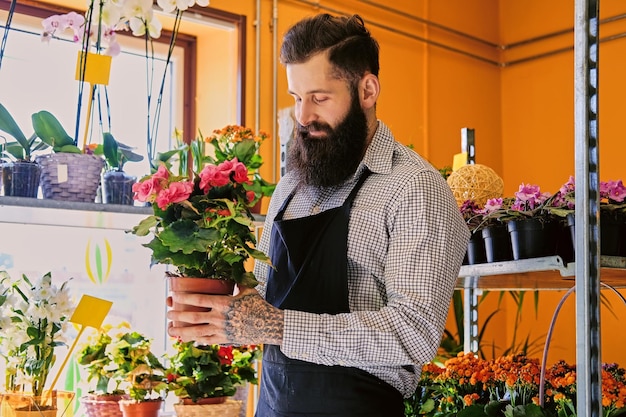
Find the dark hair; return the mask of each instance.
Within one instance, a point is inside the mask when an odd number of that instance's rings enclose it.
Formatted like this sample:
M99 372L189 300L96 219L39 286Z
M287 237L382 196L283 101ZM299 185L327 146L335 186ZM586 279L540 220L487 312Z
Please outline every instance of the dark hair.
M319 53L327 51L329 60L336 70L338 78L344 78L351 82L357 81L368 71L377 76L379 72L379 44L365 27L363 19L357 14L350 17L338 17L327 14L320 14L302 20L295 24L286 32L281 49L280 59L283 64L302 63Z

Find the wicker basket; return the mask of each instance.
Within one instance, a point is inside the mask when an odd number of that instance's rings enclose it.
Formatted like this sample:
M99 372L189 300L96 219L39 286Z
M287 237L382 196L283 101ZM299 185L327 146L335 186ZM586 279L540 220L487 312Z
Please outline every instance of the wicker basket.
M227 399L224 403L216 404L196 404L192 405L174 404L174 407L177 417L239 417L242 406L242 402L237 400Z
M84 408L87 417L122 417L122 412L119 405L119 401L123 396L115 396L111 395L107 397L103 396L100 397L94 396L81 397L80 401Z
M40 185L43 197L47 199L80 202L94 202L100 182L101 174L104 164L104 160L98 156L86 154L64 153L60 152L37 157L36 161L42 168Z

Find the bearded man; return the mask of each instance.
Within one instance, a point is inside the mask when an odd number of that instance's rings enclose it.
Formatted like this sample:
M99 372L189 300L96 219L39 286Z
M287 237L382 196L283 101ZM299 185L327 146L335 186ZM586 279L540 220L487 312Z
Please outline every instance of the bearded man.
M236 296L180 295L176 301L212 308L207 313L168 311L169 320L197 323L189 327L169 327L169 334L203 344L264 344L261 378L261 393L255 416L350 416L403 417L403 399L415 393L422 365L433 359L441 339L451 298L470 235L449 188L440 173L415 152L395 140L388 127L376 117L376 103L380 92L379 71L379 46L358 15L343 18L322 14L298 22L285 33L280 60L286 68L289 92L294 97L297 133L288 155L287 173L279 182L272 197L258 248L269 254L273 266L257 263L254 273L261 284L255 289L244 289Z

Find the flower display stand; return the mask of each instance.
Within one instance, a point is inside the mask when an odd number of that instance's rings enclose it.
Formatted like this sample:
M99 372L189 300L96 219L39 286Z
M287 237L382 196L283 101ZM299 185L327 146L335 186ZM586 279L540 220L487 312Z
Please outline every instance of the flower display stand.
M225 402L216 404L197 404L191 405L179 404L175 404L174 407L177 417L239 417L242 407L242 401L237 400L227 399Z
M75 395L73 392L61 391L45 391L42 396L35 396L29 393L14 392L1 394L0 413L1 417L63 417L69 411L71 414L71 408Z

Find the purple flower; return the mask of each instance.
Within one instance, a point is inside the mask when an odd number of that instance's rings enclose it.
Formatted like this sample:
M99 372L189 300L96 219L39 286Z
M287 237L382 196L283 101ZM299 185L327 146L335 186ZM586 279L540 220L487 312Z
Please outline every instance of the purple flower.
M622 203L626 197L626 187L623 186L622 180L612 181L600 182L600 198L606 199L611 203Z

